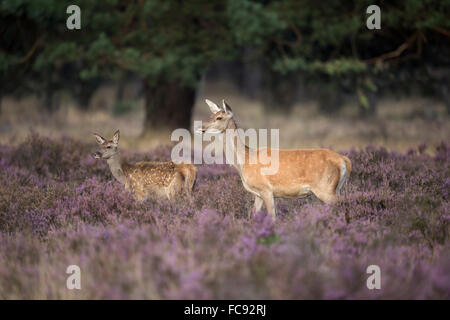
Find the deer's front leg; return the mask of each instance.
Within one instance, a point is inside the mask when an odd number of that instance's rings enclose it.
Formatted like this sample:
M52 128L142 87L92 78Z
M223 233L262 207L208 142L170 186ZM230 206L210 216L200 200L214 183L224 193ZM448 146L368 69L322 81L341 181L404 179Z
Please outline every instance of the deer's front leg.
M263 192L265 193L261 193L261 197L264 202L265 205L268 213L271 217L274 222L276 218L276 211L274 201L274 197L272 192Z
M249 217L251 217L255 214L261 210L263 203L263 199L261 197L257 196L255 196L254 204L253 208L250 209L249 213Z

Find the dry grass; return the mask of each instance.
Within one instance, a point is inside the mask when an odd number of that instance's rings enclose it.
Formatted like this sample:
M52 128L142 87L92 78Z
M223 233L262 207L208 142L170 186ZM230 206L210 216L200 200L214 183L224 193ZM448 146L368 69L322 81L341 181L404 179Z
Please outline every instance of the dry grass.
M358 119L355 106L348 105L335 115L331 116L320 113L315 102L301 103L297 104L290 114L266 113L259 100L251 100L239 94L230 86L222 84L204 85L200 88L195 107L193 120L206 120L209 116L209 111L203 99L208 98L218 103L225 97L232 108L238 124L244 128L280 128L280 146L284 148L295 148L300 147L309 148L325 146L338 150L348 149L352 147L358 148L371 144L401 151L414 147L423 142L429 145L434 145L447 140L450 135L450 128L444 105L428 99L415 97L399 100L391 98L380 101L377 115L372 119ZM82 141L91 141L92 137L90 133L94 130L109 136L119 127L122 133L122 144L126 149L145 150L158 144L170 144L170 132L155 132L145 137L141 136L144 113L142 99L135 101L140 106L137 110L122 116L114 116L112 110L115 94L115 87L104 87L96 94L91 103L92 111L86 113L77 109L71 99L63 97L60 109L51 116L38 108L38 100L32 96L18 101L8 97L3 99L0 123L0 143L16 145L24 140L32 129L43 135L56 138L64 135L73 137Z

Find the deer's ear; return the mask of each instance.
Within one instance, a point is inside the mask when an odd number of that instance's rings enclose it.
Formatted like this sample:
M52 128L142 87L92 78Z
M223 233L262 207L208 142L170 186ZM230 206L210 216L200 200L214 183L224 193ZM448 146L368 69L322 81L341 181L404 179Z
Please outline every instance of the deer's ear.
M94 137L95 137L98 144L102 144L107 140L105 139L99 135L95 133L93 133Z
M220 111L220 109L216 104L211 101L207 99L205 99L206 104L209 106L211 112L214 114Z
M227 114L231 116L233 115L232 111L230 107L225 101L223 98L222 103L223 109Z
M117 130L114 135L113 138L113 143L118 144L120 137L120 132L121 131Z

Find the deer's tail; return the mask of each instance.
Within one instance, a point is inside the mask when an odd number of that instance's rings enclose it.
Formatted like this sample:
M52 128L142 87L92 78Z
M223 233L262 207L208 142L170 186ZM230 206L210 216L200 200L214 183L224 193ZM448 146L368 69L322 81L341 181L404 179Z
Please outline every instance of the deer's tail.
M348 178L351 172L352 167L351 162L349 158L345 156L342 156L342 164L340 170L340 179L336 188L336 194L339 194L342 187Z

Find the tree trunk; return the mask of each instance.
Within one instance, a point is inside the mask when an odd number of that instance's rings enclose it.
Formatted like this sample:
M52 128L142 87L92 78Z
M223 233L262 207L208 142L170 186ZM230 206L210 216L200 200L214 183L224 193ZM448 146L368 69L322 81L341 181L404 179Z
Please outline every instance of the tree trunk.
M325 80L318 85L316 89L318 90L318 104L319 110L325 114L332 115L336 114L341 108L343 104L344 100L342 89L337 80L333 79Z
M195 89L191 88L182 87L174 83L167 83L159 84L155 86L145 83L145 111L144 134L150 131L167 130L171 131L178 128L183 128L190 129L192 112L195 101Z
M54 113L59 107L60 103L59 98L59 94L54 91L49 85L44 91L43 104L44 109L49 113Z
M99 82L95 81L89 81L85 82L82 82L75 87L75 97L78 103L79 108L84 111L90 110L89 109L89 104L91 100L92 97L98 88L99 86Z
M276 110L284 112L289 112L292 108L295 102L298 80L295 74L282 75L277 72L272 70L270 66L266 66L263 71L263 80L262 78L263 86L262 97L266 110Z

